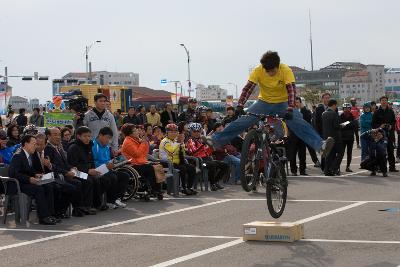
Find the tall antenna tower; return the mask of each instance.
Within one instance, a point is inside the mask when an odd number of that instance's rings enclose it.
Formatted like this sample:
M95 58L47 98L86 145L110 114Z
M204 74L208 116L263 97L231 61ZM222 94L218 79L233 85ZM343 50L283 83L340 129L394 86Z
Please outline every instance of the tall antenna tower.
M311 68L312 72L314 69L313 54L313 50L312 33L312 27L311 16L311 12L309 8L309 23L310 39L310 45L311 61Z

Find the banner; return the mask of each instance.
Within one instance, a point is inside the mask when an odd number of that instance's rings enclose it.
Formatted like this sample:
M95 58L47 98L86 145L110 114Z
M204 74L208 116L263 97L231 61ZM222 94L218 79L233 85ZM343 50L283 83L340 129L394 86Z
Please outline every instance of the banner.
M44 127L53 127L69 125L73 125L74 115L74 113L55 113L53 112L49 113L49 112L44 114Z

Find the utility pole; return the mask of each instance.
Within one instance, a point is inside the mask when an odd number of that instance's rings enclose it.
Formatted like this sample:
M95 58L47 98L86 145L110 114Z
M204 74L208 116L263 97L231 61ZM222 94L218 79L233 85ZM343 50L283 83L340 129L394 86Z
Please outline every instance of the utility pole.
M191 84L191 79L190 68L190 64L191 58L190 60L190 55L189 51L183 43L179 45L182 46L184 48L187 55L187 61L188 77L188 92L190 98L191 91L192 93Z
M311 12L309 8L309 25L310 37L310 41L311 63L311 68L312 72L314 69L313 54L313 50L312 33L312 27L311 16Z

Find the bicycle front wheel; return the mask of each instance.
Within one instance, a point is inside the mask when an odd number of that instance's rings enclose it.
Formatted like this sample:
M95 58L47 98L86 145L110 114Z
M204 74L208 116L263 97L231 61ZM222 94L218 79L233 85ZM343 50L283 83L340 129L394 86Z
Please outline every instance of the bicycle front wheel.
M268 179L266 187L266 193L267 205L270 215L274 218L278 218L282 215L285 208L287 197L287 188L288 184L285 170L284 165L280 164L277 170L272 170L271 176L272 177Z
M258 180L260 160L257 157L258 150L260 146L260 137L256 130L252 128L247 134L245 138L242 146L241 159L241 184L243 189L247 192L249 192L256 189L256 184Z

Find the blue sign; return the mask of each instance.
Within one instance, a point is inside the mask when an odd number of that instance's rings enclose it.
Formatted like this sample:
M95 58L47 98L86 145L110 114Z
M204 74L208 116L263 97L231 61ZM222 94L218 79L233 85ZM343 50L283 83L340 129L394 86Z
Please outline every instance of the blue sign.
M167 79L161 79L160 83L163 84L167 84Z

